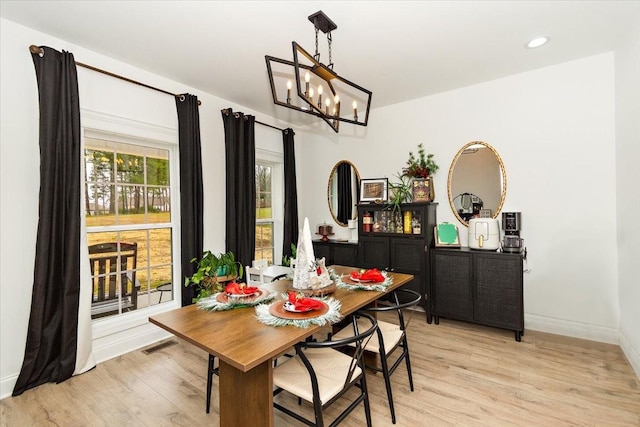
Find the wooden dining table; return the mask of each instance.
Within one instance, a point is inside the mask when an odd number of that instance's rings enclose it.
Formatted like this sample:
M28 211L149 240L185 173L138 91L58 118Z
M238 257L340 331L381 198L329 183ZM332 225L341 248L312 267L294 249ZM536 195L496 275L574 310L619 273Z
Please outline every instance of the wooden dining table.
M219 390L220 426L260 425L273 426L274 421L273 406L273 360L297 343L319 331L323 327L314 325L304 328L293 326L271 326L260 323L257 319L254 307L238 308L225 311L205 311L195 304L148 317L150 322L219 358ZM373 302L385 294L412 280L413 275L389 272L393 283L383 292L376 291L337 289L329 295L341 302L341 313L344 317ZM276 299L291 285L291 281L281 280L264 285L267 290L277 293ZM353 267L333 266L337 274L347 274L357 269Z

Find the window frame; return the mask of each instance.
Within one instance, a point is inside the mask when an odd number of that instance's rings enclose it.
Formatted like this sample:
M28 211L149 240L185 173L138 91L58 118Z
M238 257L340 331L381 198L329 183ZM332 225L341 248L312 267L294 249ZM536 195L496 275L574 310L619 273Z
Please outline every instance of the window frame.
M263 222L273 222L273 264L277 265L281 264L284 226L283 227L284 217L284 159L282 153L280 153L256 147L256 152L255 163L271 167L271 193L272 215L271 220L260 220L256 218L256 224Z
M179 159L178 132L177 128L170 128L111 115L85 109L81 109L81 155L84 159L85 137L106 139L127 144L137 143L167 150L169 151L169 174L171 205L172 253L173 272L172 276L173 290L173 300L127 312L111 316L91 319L94 340L107 337L117 332L148 324L148 316L181 307L181 257L180 246ZM81 259L81 270L83 283L91 276L88 257L81 257L86 259ZM82 237L86 245L87 233L87 228L83 209L82 231ZM85 164L83 159L81 163L81 185L84 184L84 170ZM120 230L125 230L130 225L119 225ZM136 229L140 229L141 224L131 226ZM84 190L81 195L84 208ZM99 231L97 227L91 231ZM151 225L154 229L158 224Z

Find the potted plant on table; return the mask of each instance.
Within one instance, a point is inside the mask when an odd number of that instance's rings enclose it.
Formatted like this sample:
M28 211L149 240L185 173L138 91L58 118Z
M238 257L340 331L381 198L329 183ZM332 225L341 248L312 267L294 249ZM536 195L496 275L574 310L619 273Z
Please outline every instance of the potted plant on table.
M215 254L208 250L203 253L201 258L194 258L190 261L196 264L198 268L194 274L190 277L185 278L185 286L195 285L197 289L195 300L207 297L214 293L222 291L225 282L231 281L243 275L243 266L236 260L232 250L224 253Z

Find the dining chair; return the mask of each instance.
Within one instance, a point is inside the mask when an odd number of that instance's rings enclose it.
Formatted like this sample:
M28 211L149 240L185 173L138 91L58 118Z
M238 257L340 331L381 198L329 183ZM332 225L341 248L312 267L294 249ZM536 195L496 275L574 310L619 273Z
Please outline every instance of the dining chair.
M421 294L409 289L396 289L384 300L378 300L374 306L363 309L370 313L389 312L396 311L398 323L394 323L378 320L378 326L377 333L368 343L364 350L379 354L380 365L371 366L367 365L367 368L383 373L393 425L396 423L396 419L390 378L402 361L405 360L411 392L414 390L406 328L410 320L406 322L403 310L412 309L421 301ZM334 335L334 339L344 339L353 335L351 328L347 326ZM401 351L399 355L394 355L397 349Z
M274 396L286 391L294 396L313 404L315 421L308 419L279 403L274 401L275 408L307 425L323 427L325 423L322 411L342 397L354 386L361 391L348 407L329 425L334 426L339 423L363 401L367 425L371 427L371 414L363 358L364 349L378 327L374 317L367 313L355 313L352 320L352 335L346 338L320 342L306 341L295 344L295 356L287 359L273 369ZM350 347L356 348L349 355L338 350Z
M261 268L246 266L245 269L245 278L247 285L252 286L262 286L265 282L263 268Z

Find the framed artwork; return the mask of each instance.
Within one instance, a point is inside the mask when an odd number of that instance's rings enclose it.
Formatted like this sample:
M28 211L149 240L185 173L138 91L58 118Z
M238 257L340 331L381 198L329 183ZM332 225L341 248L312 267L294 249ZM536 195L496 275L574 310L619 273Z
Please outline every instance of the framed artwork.
M435 247L461 247L459 239L458 228L453 224L445 222L437 224L434 228L434 235L436 236L435 243Z
M388 199L388 178L380 178L376 179L360 179L360 202L372 202L381 201L386 202Z

